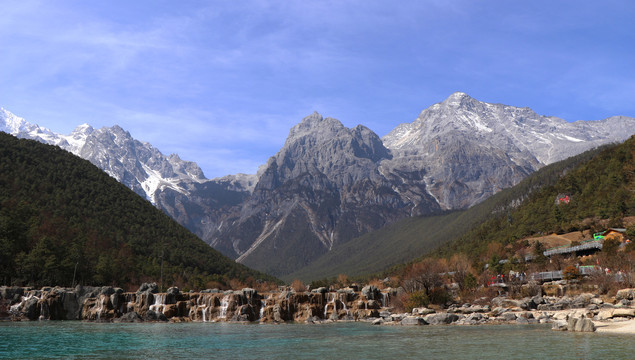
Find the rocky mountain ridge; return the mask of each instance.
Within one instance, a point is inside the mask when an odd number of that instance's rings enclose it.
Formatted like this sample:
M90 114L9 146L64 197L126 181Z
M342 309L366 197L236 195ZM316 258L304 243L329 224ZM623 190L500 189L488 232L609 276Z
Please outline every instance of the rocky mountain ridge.
M499 104L492 104L478 101L463 93L457 91L444 101L433 105L426 109L411 123L400 124L382 139L386 147L391 150L401 169L408 171L425 169L426 174L424 179L429 191L436 198L443 209L466 208L483 200L502 189L513 186L530 173L541 167L564 159L609 142L622 142L635 132L635 120L629 117L617 116L598 121L579 121L571 123L559 118L539 115L527 107L521 108Z
M281 276L304 266L334 246L405 217L433 214L443 210L465 208L475 204L504 188L511 187L538 168L605 143L622 141L635 131L635 118L614 117L598 121L581 121L570 123L558 118L538 115L530 109L480 102L463 93L454 93L447 99L426 109L411 123L401 124L381 139L369 129L361 125L348 129L337 120L313 113L292 128L284 145L261 169L258 175L239 175L207 180L196 163L183 161L175 155L164 156L149 144L137 141L118 126L96 130L85 124L68 136L61 136L27 123L4 110L0 111L0 129L16 135L55 144L89 160L149 200L223 253L249 266Z

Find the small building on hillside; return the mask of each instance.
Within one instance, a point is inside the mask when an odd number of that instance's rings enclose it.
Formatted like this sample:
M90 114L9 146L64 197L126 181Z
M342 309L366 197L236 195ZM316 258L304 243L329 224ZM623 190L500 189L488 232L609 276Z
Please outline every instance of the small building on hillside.
M612 239L610 238L616 239L623 243L626 239L626 229L624 228L610 228L605 231L602 235L604 239Z

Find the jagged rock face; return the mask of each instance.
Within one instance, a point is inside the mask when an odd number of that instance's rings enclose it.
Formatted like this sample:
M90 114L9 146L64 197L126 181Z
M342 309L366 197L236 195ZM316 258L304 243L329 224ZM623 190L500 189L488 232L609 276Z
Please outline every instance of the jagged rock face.
M214 247L236 257L239 262L275 274L285 274L302 267L337 244L407 216L429 213L440 210L435 201L420 185L398 184L405 190L402 194L394 183L392 174L388 176L380 171L379 162L392 159L392 154L385 148L377 135L361 125L351 129L346 128L337 120L314 113L290 130L289 136L280 152L269 160L252 194L242 207L212 241Z
M527 175L543 166L566 158L603 144L625 140L634 132L635 118L615 117L603 120L569 123L559 118L537 115L532 109L480 102L461 92L453 94L447 99L424 110L414 122L399 125L382 139L385 145L394 155L393 162L402 169L423 169L426 174L424 178L429 190L444 209L466 208L483 200L502 189L515 185Z

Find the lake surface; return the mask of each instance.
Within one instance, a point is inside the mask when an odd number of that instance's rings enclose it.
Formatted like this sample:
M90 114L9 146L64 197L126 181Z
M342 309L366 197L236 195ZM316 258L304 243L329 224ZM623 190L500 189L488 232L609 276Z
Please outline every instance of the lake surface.
M0 359L188 359L195 358L218 359L467 359L633 359L635 344L633 336L619 335L558 332L550 330L550 325L448 326L426 326L414 327L392 326L374 326L367 323L337 323L316 325L294 324L271 325L220 323L151 323L129 324L93 323L74 321L50 321L46 322L0 322Z

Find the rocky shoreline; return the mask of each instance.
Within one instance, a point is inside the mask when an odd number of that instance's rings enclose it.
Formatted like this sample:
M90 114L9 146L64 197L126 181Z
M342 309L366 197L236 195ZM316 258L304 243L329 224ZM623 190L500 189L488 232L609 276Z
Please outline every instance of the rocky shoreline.
M482 298L473 303L453 304L443 308L415 308L409 313L395 313L390 304L391 298L397 296L398 290L389 288L381 290L373 286L365 286L360 290L355 286L335 291L320 288L305 292L295 292L288 288L282 288L278 291L260 294L254 289L220 291L215 289L198 292L182 292L174 287L160 294L156 284L143 284L137 292L124 292L121 288L107 287L46 288L38 289L18 287L0 287L0 320L76 320L106 322L132 322L155 321L186 322L190 321L207 322L246 322L277 323L292 322L317 324L338 321L365 321L377 325L458 325L551 323L554 330L563 330L589 332L594 331L599 327L603 330L620 327L610 325L635 320L635 289L622 289L612 298L601 297L591 293L582 293L575 296L537 296L514 299L502 296L491 299Z

